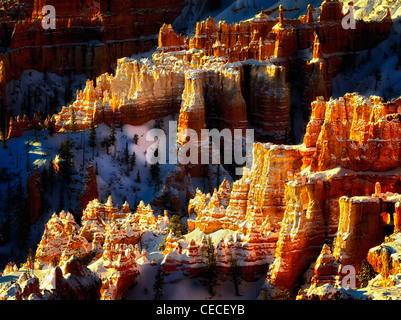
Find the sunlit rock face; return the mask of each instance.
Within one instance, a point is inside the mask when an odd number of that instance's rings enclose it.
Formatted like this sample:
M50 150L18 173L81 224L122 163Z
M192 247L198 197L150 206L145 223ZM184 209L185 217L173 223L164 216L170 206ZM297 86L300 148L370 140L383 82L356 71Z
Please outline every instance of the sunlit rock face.
M381 98L373 96L368 98L355 94L347 94L342 98L325 101L318 97L312 104L312 114L306 130L304 141L306 152L315 150L310 161L311 171L322 171L339 166L357 171L385 171L393 169L401 165L399 140L401 136L401 130L399 112L401 100L394 101L385 103Z
M282 143L288 139L290 131L290 85L293 80L304 82L303 102L309 110L309 105L317 96L330 97L332 80L342 63L342 56L350 45L357 50L365 49L369 42L360 40L367 29L373 42L377 43L388 35L391 19L368 24L363 23L354 31L341 28L342 2L331 1L322 3L322 18L318 23L313 20L311 7L308 8L308 16L293 20L285 19L281 6L278 20L271 18L263 11L251 19L230 25L223 21L217 23L211 18L197 24L194 36L190 38L175 33L171 25L165 24L159 30L158 48L151 59L138 61L126 58L118 60L115 75L103 74L92 83L88 81L85 89L77 94L77 99L70 108L64 108L61 113L54 117L56 130L69 130L73 112L78 130L87 128L93 118L98 122L121 124L141 124L152 119L176 113L180 113L180 129L191 128L197 131L205 127L222 128L245 128L249 124L255 127L258 137L271 142ZM295 58L298 51L308 48L313 52L311 57ZM297 70L294 69L293 59L298 59Z
M340 207L340 214L336 238L331 249L327 244L323 245L321 252L316 261L314 268L314 274L311 279L309 288L302 290L298 293L297 299L312 299L317 296L324 299L329 297L321 297L324 285L330 284L337 289L349 285L348 278L355 277L358 273L364 260L371 264L375 272L383 274L386 267L388 279L384 279L381 275L370 281L367 288L373 292L373 296L379 295L380 290L373 287L390 287L395 284L399 273L399 263L398 259L399 245L399 212L400 194L390 192L382 192L381 185L378 181L375 185L375 192L370 196L341 197L339 201ZM358 277L352 279L352 289L358 288L360 284ZM390 233L395 232L387 237Z
M242 178L234 182L232 188L226 180L223 181L218 190L206 195L197 190L195 197L190 201L188 210L190 215L196 218L188 220L189 232L197 228L208 234L221 230L229 230L236 231L237 236L244 235L243 239L247 244L247 250L255 256L254 263L270 263L273 259L281 223L285 208L284 191L289 172L293 172L303 164L297 147L255 143L253 150L253 161L251 170L245 170ZM248 273L252 270L250 262Z
M139 61L126 58L118 60L116 76L105 74L97 78L95 87L92 81L88 81L84 90L77 93L77 100L68 108L64 107L61 112L53 117L56 131L70 130L73 119L77 130L88 128L93 118L96 123L140 125L149 120L179 113L179 131L190 128L199 133L207 125L213 128L246 129L248 120L259 127L258 132L267 136L271 141L285 141L289 131L289 87L285 80L284 69L269 63L254 65L250 62L231 64L217 58L203 56L203 51L192 50L176 52L156 52L151 60L145 59ZM248 92L244 98L243 90ZM247 114L251 115L249 120Z
M285 184L285 209L275 253L275 259L268 272L267 287L280 288L294 288L298 282L298 277L303 274L319 254L324 243L333 243L332 253L341 269L334 275L339 282L342 277L341 268L346 265L353 265L358 272L361 263L371 247L381 243L388 228L382 213L390 211L392 221L397 221L398 217L394 204L387 204L387 198L394 192L400 192L400 180L398 152L399 142L399 99L386 103L376 97L367 98L354 94L348 94L339 99L326 101L321 97L312 103L312 114L303 143L299 148L303 170L293 175L293 179Z
M83 286L88 292L80 292L75 299L94 299L115 300L125 296L129 287L136 283L139 273L137 263L145 264L149 263L146 250L139 251L138 244L141 236L148 232L155 234L163 234L163 230L168 223L168 216L160 219L155 218L152 208L140 202L135 213L131 213L129 206L126 202L119 208L113 204L110 196L107 202L103 204L96 199L90 201L83 212L81 224L77 224L72 214L62 211L59 215L54 214L46 224L44 233L36 251L35 260L27 262L23 267L40 270L48 270L47 275L41 280L39 293L43 295L46 289L52 294L44 298L74 299L74 291L77 286ZM15 264L9 264L3 274L11 273L18 270Z

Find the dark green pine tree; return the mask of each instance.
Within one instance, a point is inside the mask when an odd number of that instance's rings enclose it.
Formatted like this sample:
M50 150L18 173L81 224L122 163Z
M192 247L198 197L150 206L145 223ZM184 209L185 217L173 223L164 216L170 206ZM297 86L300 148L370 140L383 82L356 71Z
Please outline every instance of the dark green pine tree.
M113 147L116 141L116 130L114 124L112 124L110 128L110 137L109 135L110 139L111 145L113 145Z
M134 168L136 164L136 155L134 150L130 159L130 170L132 171Z
M139 169L137 172L137 176L136 177L135 182L140 183L141 183L141 179Z
M126 175L129 176L130 174L130 170L131 172L130 167L131 167L130 164L130 159L128 145L128 141L126 141L126 145L124 151L124 161L126 165Z
M159 153L159 147L157 147L157 148L154 152L154 159L157 160L156 163L151 164L150 167L150 172L151 178L150 185L152 185L154 186L154 190L155 192L159 190L161 186L160 171L160 165L158 160L159 158L158 151Z
M126 141L126 143L124 151L124 160L126 165L128 166L129 162L129 157L130 159L129 154L128 141Z
M36 256L36 253L34 249L33 248L29 248L27 252L27 260L29 268L28 271L33 272L34 268L34 264Z
M139 144L138 143L139 138L138 134L134 134L133 140L135 145Z
M161 186L162 182L160 178L160 163L150 164L151 183L154 187L154 190L155 192L159 190Z
M74 143L72 140L68 139L61 143L59 150L60 161L59 163L60 173L63 178L68 182L69 182L71 177L73 165L73 160L74 154L73 156L72 150Z
M154 294L154 300L160 300L163 295L164 276L163 271L162 273L161 267L159 267L155 277L155 281L153 286Z
M359 283L361 289L367 286L370 280L377 276L378 273L374 271L374 270L371 264L365 259L362 262L360 270L357 276L356 277Z
M229 269L229 274L231 275L233 283L236 296L240 296L239 291L239 287L241 276L241 270L238 264L238 260L235 256L231 256L229 261L230 271Z
M381 73L381 69L378 68L374 70L375 86L375 90L374 88L375 92L378 88L378 83L381 81L382 77Z
M94 158L94 152L96 144L96 129L93 117L92 117L90 126L89 137L88 136L89 142L88 140L89 145L92 149L92 161Z
M169 223L167 227L168 232L169 231L171 230L174 236L175 236L178 238L182 238L183 236L187 231L185 226L181 219L181 217L177 214L172 216Z
M111 142L109 137L104 137L101 142L101 146L106 149L106 153L109 154L109 149L111 145Z
M204 271L204 276L206 279L209 293L213 296L213 291L215 286L217 283L217 276L218 276L216 260L215 248L213 244L211 236L207 236L207 245L205 253L204 251L205 265L206 267Z

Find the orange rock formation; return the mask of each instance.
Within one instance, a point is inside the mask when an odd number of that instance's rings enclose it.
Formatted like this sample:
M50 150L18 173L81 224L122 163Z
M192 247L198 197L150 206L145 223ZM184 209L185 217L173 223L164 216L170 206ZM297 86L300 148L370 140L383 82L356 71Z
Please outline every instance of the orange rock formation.
M133 53L147 51L157 43L154 38L163 22L171 22L179 15L183 4L181 0L171 1L162 0L157 3L121 1L85 1L35 0L33 1L19 1L18 5L26 9L19 19L12 19L8 16L1 18L3 24L0 34L3 45L10 48L10 52L2 56L7 72L7 82L12 78L18 78L23 70L34 69L41 71L54 72L62 76L65 72L73 71L79 74L84 73L89 77L94 77L106 72L111 72L116 58L133 55ZM42 19L45 15L41 11L44 5L53 5L56 11L56 28L46 30L42 29Z

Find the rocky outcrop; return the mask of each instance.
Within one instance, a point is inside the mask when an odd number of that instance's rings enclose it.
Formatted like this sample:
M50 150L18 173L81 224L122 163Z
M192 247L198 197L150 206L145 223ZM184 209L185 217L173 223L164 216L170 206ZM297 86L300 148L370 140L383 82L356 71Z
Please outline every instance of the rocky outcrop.
M245 170L242 178L236 181L231 188L227 181L223 181L220 187L211 194L205 195L198 190L195 197L190 201L188 209L189 213L195 219L188 219L189 232L198 228L209 235L219 230L232 230L244 235L241 239L246 243L247 255L259 256L256 260L263 264L272 262L282 219L285 211L284 187L288 177L288 172L293 172L301 166L302 158L297 147L255 143L253 151L253 163L250 171Z
M88 128L91 121L110 123L142 124L152 119L180 112L181 128L192 126L196 130L205 127L224 129L246 128L247 122L256 128L257 138L283 144L290 136L290 84L293 80L304 82L306 90L302 93L305 109L318 96L330 97L331 81L341 66L343 54L351 47L357 50L365 49L371 43L377 43L388 35L391 23L389 19L368 24L360 21L360 28L351 31L341 28L342 2L324 1L322 5L322 17L319 22L314 22L310 6L307 17L293 20L285 19L281 6L278 21L262 11L252 19L231 25L221 20L218 24L211 18L197 24L194 36L190 39L176 34L170 25L164 24L159 31L159 48L151 61L134 61L126 58L118 60L115 77L105 73L97 78L95 91L93 82L88 82L84 92L77 92L77 98L70 108L64 108L54 119L57 131L69 130L73 113L76 119L77 130ZM91 23L115 20L123 24L122 19L130 16L128 3L112 5L100 4L100 12ZM313 58L298 58L297 63L293 62L298 51L312 47ZM100 70L106 58L96 59L96 53L102 51L104 46L95 46L95 53L91 54ZM112 23L102 27L106 33L116 29L116 24ZM187 98L197 96L197 101L189 108ZM367 31L371 41L361 41ZM188 95L190 88L193 92L197 86L198 93ZM123 34L131 32L126 27ZM112 57L121 57L119 53ZM254 63L256 59L263 63Z
M63 300L98 300L100 296L101 281L99 277L88 269L87 267L83 266L77 257L72 257L61 267L57 266L54 268L50 269L42 281L40 289L44 291L48 291L56 298Z
M7 69L7 79L18 78L23 70L34 69L41 71L54 72L62 76L65 72L85 73L89 77L95 77L105 72L111 72L116 59L136 53L150 50L157 42L155 37L163 23L171 22L179 15L183 4L181 0L171 1L159 1L157 5L153 3L126 1L98 1L86 1L82 3L71 1L67 3L58 0L48 1L37 0L21 2L21 7L30 4L31 8L26 10L26 15L21 15L16 20L2 17L2 22L8 26L3 29L14 31L2 33L2 43L10 47L10 52L2 56ZM41 20L46 15L41 12L44 5L53 5L56 10L56 29L43 30ZM12 15L12 8L10 8L7 14Z
M269 267L268 278L275 287L294 288L298 276L301 275L320 251L320 247L323 243L325 239L325 228L321 205L319 198L319 193L322 192L322 184L311 181L294 180L287 183L285 195L286 208L282 222L276 248L274 263Z
M194 199L190 201L188 210L190 214L196 214L196 220L187 222L194 228L199 228L206 233L210 233L220 229L241 230L240 226L246 221L250 222L255 221L266 233L271 232L271 237L278 232L285 208L284 195L284 185L288 178L287 173L295 171L301 165L301 158L297 147L255 143L253 150L253 163L250 171L245 171L243 176L233 184L232 191L228 182L224 180L219 188L211 195L205 195L198 191Z
M179 133L188 128L195 130L200 136L200 130L209 127L220 129L245 129L248 121L260 127L259 134L266 135L273 141L284 141L289 131L289 88L285 81L284 69L269 63L254 65L248 63L232 65L224 63L211 57L204 61L200 52L191 50L175 52L159 52L154 54L152 60L145 59L138 61L126 58L118 60L116 75L104 74L96 79L96 90L92 81L88 81L84 90L77 93L77 100L68 108L64 107L60 113L54 116L55 131L67 131L71 129L71 119L75 119L75 126L77 130L88 128L92 120L98 123L139 125L153 119L179 113ZM247 119L247 112L252 116Z
M30 121L26 115L24 115L21 120L21 116L17 116L15 120L11 117L9 123L8 130L8 134L7 138L12 138L16 137L21 136L23 132L30 130L40 130L42 127L40 119L38 115L36 113Z
M315 270L317 284L321 275L323 280L334 276L337 282L343 278L342 267L352 265L357 272L369 249L383 241L385 235L394 227L399 225L394 192L400 192L398 151L399 139L398 100L386 103L375 97L368 99L355 94L348 94L341 99L325 101L321 97L312 103L312 114L303 143L298 150L302 160L301 172L294 174L292 179L285 184L285 202L286 208L282 221L274 260L268 272L266 288L293 288L299 283L298 279L317 258L324 244L333 243L332 254L339 269L333 275ZM387 151L380 153L383 144ZM322 252L322 258L328 254Z
M152 207L156 206L157 207L173 212L179 212L183 209L186 210L185 206L195 195L194 189L191 176L187 171L183 165L179 164L167 174L166 180L161 189L159 193L157 193L151 203Z
M152 208L141 201L135 213L131 213L128 203L124 203L120 209L114 205L110 196L108 201L104 204L95 199L89 202L82 216L81 225L76 223L72 214L63 211L58 215L54 214L46 224L44 233L36 251L34 263L27 263L22 266L22 270L47 270L47 275L42 279L26 277L16 284L0 291L0 299L53 299L70 300L93 299L114 300L123 298L127 293L128 288L135 284L139 275L139 269L137 264L149 264L146 250L139 251L138 243L143 235L147 233L154 235L164 235L169 220L167 212L163 217L155 218ZM12 274L19 270L15 264L9 263L6 267L2 276Z
M100 203L97 199L90 201L83 213L82 220L82 226L78 233L92 243L94 240L102 246L105 240L114 245L122 243L135 245L139 240L143 232L156 229L157 221L150 205L147 206L141 201L137 209L136 213L132 214L127 202L124 203L121 210L114 206L110 196L105 204Z
M305 85L305 91L301 92L304 106L308 110L310 102L320 95L329 98L331 94L331 83L334 76L339 72L344 54L353 51L357 51L371 48L388 36L392 22L389 16L378 22L370 22L358 21L355 29L344 29L342 25L343 13L342 14L343 2L330 0L322 2L321 9L321 14L318 21L314 21L312 12L313 8L309 5L307 15L292 20L285 19L283 6L279 6L279 16L278 20L269 16L269 12L262 11L253 18L236 23L230 24L224 21L217 23L210 17L205 21L197 23L195 33L192 38L185 40L175 35L169 26L164 26L159 41L159 51L165 51L167 47L173 50L180 50L188 44L189 49L202 50L204 56L212 56L230 62L234 62L252 59L263 61L270 61L285 68L286 76L290 75L290 81L302 81ZM312 61L309 57L296 58L298 52L310 48L313 53ZM292 63L295 59L297 63Z
M340 216L336 240L333 254L340 263L344 265L351 265L358 266L366 256L369 249L383 241L384 237L384 231L383 226L385 223L381 214L383 209L381 199L376 197L354 197L350 198L346 197L341 197L339 201L340 207Z
M40 269L47 265L57 265L61 258L64 251L68 248L68 252L69 252L75 255L86 255L88 251L87 243L86 239L78 235L79 225L77 225L72 214L62 211L59 215L53 214L51 218L45 226L45 230L36 252L35 268ZM65 259L69 256L64 255Z
M163 52L176 51L185 50L183 49L188 49L188 45L184 40L183 36L181 34L177 35L171 25L163 24L159 31L158 46L159 50Z
M234 264L239 268L244 279L248 281L252 281L256 279L258 275L265 271L269 260L269 252L270 246L263 240L265 240L255 223L249 227L246 235L241 232L237 231L227 239L222 239L217 243L214 244L216 257L216 268L222 272L222 280L227 279L227 276ZM185 249L180 249L179 242L170 235L169 237L169 248L166 252L161 264L165 273L169 273L175 271L182 271L187 275L191 276L199 274L206 268L206 262L205 251L207 247L207 241L205 235L198 244L194 239L190 240Z
M400 100L385 103L378 97L372 96L368 98L355 94L346 94L344 97L323 102L321 98L312 103L312 115L307 127L304 142L307 151L314 151L310 161L311 171L322 171L339 166L357 171L387 171L400 166L399 151L399 140L401 136L399 113ZM381 153L377 150L386 150ZM308 165L307 161L304 166Z
M106 241L101 259L103 267L107 269L107 277L102 279L101 296L101 300L113 300L120 299L126 295L128 288L135 284L139 273L135 259L138 258L132 246L120 245L114 246L111 242Z

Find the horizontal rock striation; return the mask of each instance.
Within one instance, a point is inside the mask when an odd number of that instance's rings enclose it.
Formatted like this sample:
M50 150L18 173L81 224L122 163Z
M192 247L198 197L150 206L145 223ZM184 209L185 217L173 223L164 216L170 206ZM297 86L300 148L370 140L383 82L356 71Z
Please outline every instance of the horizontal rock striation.
M8 80L19 77L23 70L34 69L41 71L54 72L62 76L66 72L73 71L79 74L84 73L89 77L96 77L103 73L112 71L116 59L136 53L150 50L157 42L155 37L163 23L173 21L179 14L183 5L182 0L170 1L163 0L156 3L149 3L142 1L94 1L90 0L82 2L72 1L67 2L56 0L47 1L41 0L19 2L28 7L26 15L22 15L18 18L12 16L13 8L6 8L7 17L2 17L2 43L9 47L10 51L1 57L7 69ZM53 5L56 11L56 29L42 29L42 19L47 15L42 13L42 8L46 5Z

